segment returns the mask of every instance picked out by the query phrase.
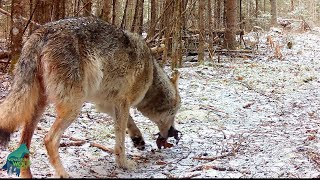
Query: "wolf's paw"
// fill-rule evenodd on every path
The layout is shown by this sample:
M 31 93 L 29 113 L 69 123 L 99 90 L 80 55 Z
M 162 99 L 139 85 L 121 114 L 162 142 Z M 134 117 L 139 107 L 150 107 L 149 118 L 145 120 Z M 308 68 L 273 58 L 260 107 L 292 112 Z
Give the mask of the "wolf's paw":
M 67 172 L 63 172 L 61 173 L 56 173 L 55 177 L 60 178 L 70 178 L 69 174 Z
M 20 178 L 32 178 L 32 174 L 31 173 L 30 168 L 26 169 L 21 169 L 20 174 Z
M 135 147 L 140 150 L 144 150 L 145 148 L 145 143 L 144 139 L 140 136 L 141 137 L 131 137 L 131 139 L 133 143 L 134 147 Z
M 132 160 L 126 159 L 122 160 L 121 162 L 121 160 L 117 160 L 116 162 L 118 167 L 128 170 L 132 170 L 136 169 L 137 163 Z

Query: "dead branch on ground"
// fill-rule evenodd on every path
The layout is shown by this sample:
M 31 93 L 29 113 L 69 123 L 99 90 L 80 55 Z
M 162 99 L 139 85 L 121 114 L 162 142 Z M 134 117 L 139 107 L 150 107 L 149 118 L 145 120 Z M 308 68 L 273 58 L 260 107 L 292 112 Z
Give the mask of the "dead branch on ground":
M 80 139 L 64 135 L 61 137 L 66 138 L 67 138 L 73 141 L 74 142 L 64 142 L 60 143 L 60 147 L 65 147 L 76 146 L 80 146 L 86 143 L 90 143 L 91 148 L 92 147 L 95 147 L 100 149 L 111 154 L 115 153 L 114 152 L 113 149 L 106 147 L 100 144 L 94 142 L 90 142 L 87 140 Z

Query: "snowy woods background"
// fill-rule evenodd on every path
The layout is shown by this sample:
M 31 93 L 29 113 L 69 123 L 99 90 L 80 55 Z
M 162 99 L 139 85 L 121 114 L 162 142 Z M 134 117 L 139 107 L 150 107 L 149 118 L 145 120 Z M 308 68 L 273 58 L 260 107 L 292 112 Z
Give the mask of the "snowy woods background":
M 21 48 L 26 37 L 41 24 L 68 17 L 79 16 L 97 16 L 123 29 L 141 34 L 169 75 L 176 67 L 181 73 L 179 88 L 182 100 L 182 106 L 176 118 L 177 128 L 183 134 L 179 144 L 167 149 L 158 150 L 155 143 L 157 130 L 156 126 L 133 108 L 131 112 L 143 134 L 147 144 L 146 150 L 140 151 L 133 147 L 130 138 L 126 139 L 127 155 L 138 163 L 138 169 L 131 171 L 126 171 L 116 168 L 112 151 L 114 143 L 112 120 L 109 116 L 97 112 L 92 104 L 85 103 L 77 120 L 66 131 L 59 151 L 65 167 L 72 177 L 157 178 L 196 178 L 217 177 L 221 178 L 260 177 L 320 178 L 320 128 L 320 46 L 320 1 L 315 0 L 194 0 L 16 0 L 0 0 L 0 102 L 7 94 L 11 87 L 13 66 L 19 57 Z M 32 141 L 31 150 L 31 170 L 35 177 L 54 177 L 53 172 L 42 140 L 55 119 L 54 107 L 49 106 L 42 117 Z M 10 152 L 17 148 L 21 131 L 14 133 L 8 148 L 0 147 L 0 167 Z M 6 172 L 0 170 L 0 177 L 9 177 Z

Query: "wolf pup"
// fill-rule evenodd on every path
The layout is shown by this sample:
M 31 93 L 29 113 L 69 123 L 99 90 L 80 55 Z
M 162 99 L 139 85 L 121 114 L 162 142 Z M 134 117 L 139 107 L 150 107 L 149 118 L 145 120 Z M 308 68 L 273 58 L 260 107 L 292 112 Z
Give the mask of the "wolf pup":
M 58 150 L 62 134 L 77 117 L 85 101 L 94 103 L 99 111 L 109 114 L 114 119 L 115 137 L 115 144 L 114 151 L 116 163 L 119 167 L 126 169 L 134 168 L 135 162 L 127 159 L 125 152 L 125 136 L 127 127 L 130 136 L 136 148 L 143 149 L 145 143 L 139 130 L 129 114 L 130 107 L 135 107 L 158 126 L 161 138 L 168 138 L 174 128 L 174 118 L 180 106 L 180 98 L 177 86 L 178 74 L 175 74 L 171 80 L 152 56 L 151 52 L 144 41 L 132 33 L 123 31 L 97 18 L 91 17 L 83 17 L 81 18 L 72 18 L 49 23 L 42 26 L 33 33 L 24 44 L 20 58 L 16 66 L 12 88 L 9 94 L 0 106 L 0 143 L 4 144 L 9 141 L 10 134 L 19 128 L 23 128 L 20 144 L 26 144 L 29 150 L 33 133 L 47 104 L 54 103 L 56 110 L 56 119 L 44 139 L 50 162 L 54 168 L 58 177 L 68 177 L 68 173 L 64 169 L 59 156 Z M 21 177 L 31 177 L 30 167 L 21 171 Z

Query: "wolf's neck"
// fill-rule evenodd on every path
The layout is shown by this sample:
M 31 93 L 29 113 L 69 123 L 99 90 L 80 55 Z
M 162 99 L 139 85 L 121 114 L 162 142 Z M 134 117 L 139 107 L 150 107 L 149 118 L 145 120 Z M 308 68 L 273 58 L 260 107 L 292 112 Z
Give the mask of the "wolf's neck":
M 138 110 L 144 113 L 142 114 L 147 113 L 146 115 L 150 113 L 161 113 L 170 109 L 174 108 L 176 101 L 176 90 L 172 84 L 169 78 L 162 68 L 161 68 L 157 62 L 154 62 L 153 75 L 153 81 L 150 87 L 142 101 L 137 105 Z

